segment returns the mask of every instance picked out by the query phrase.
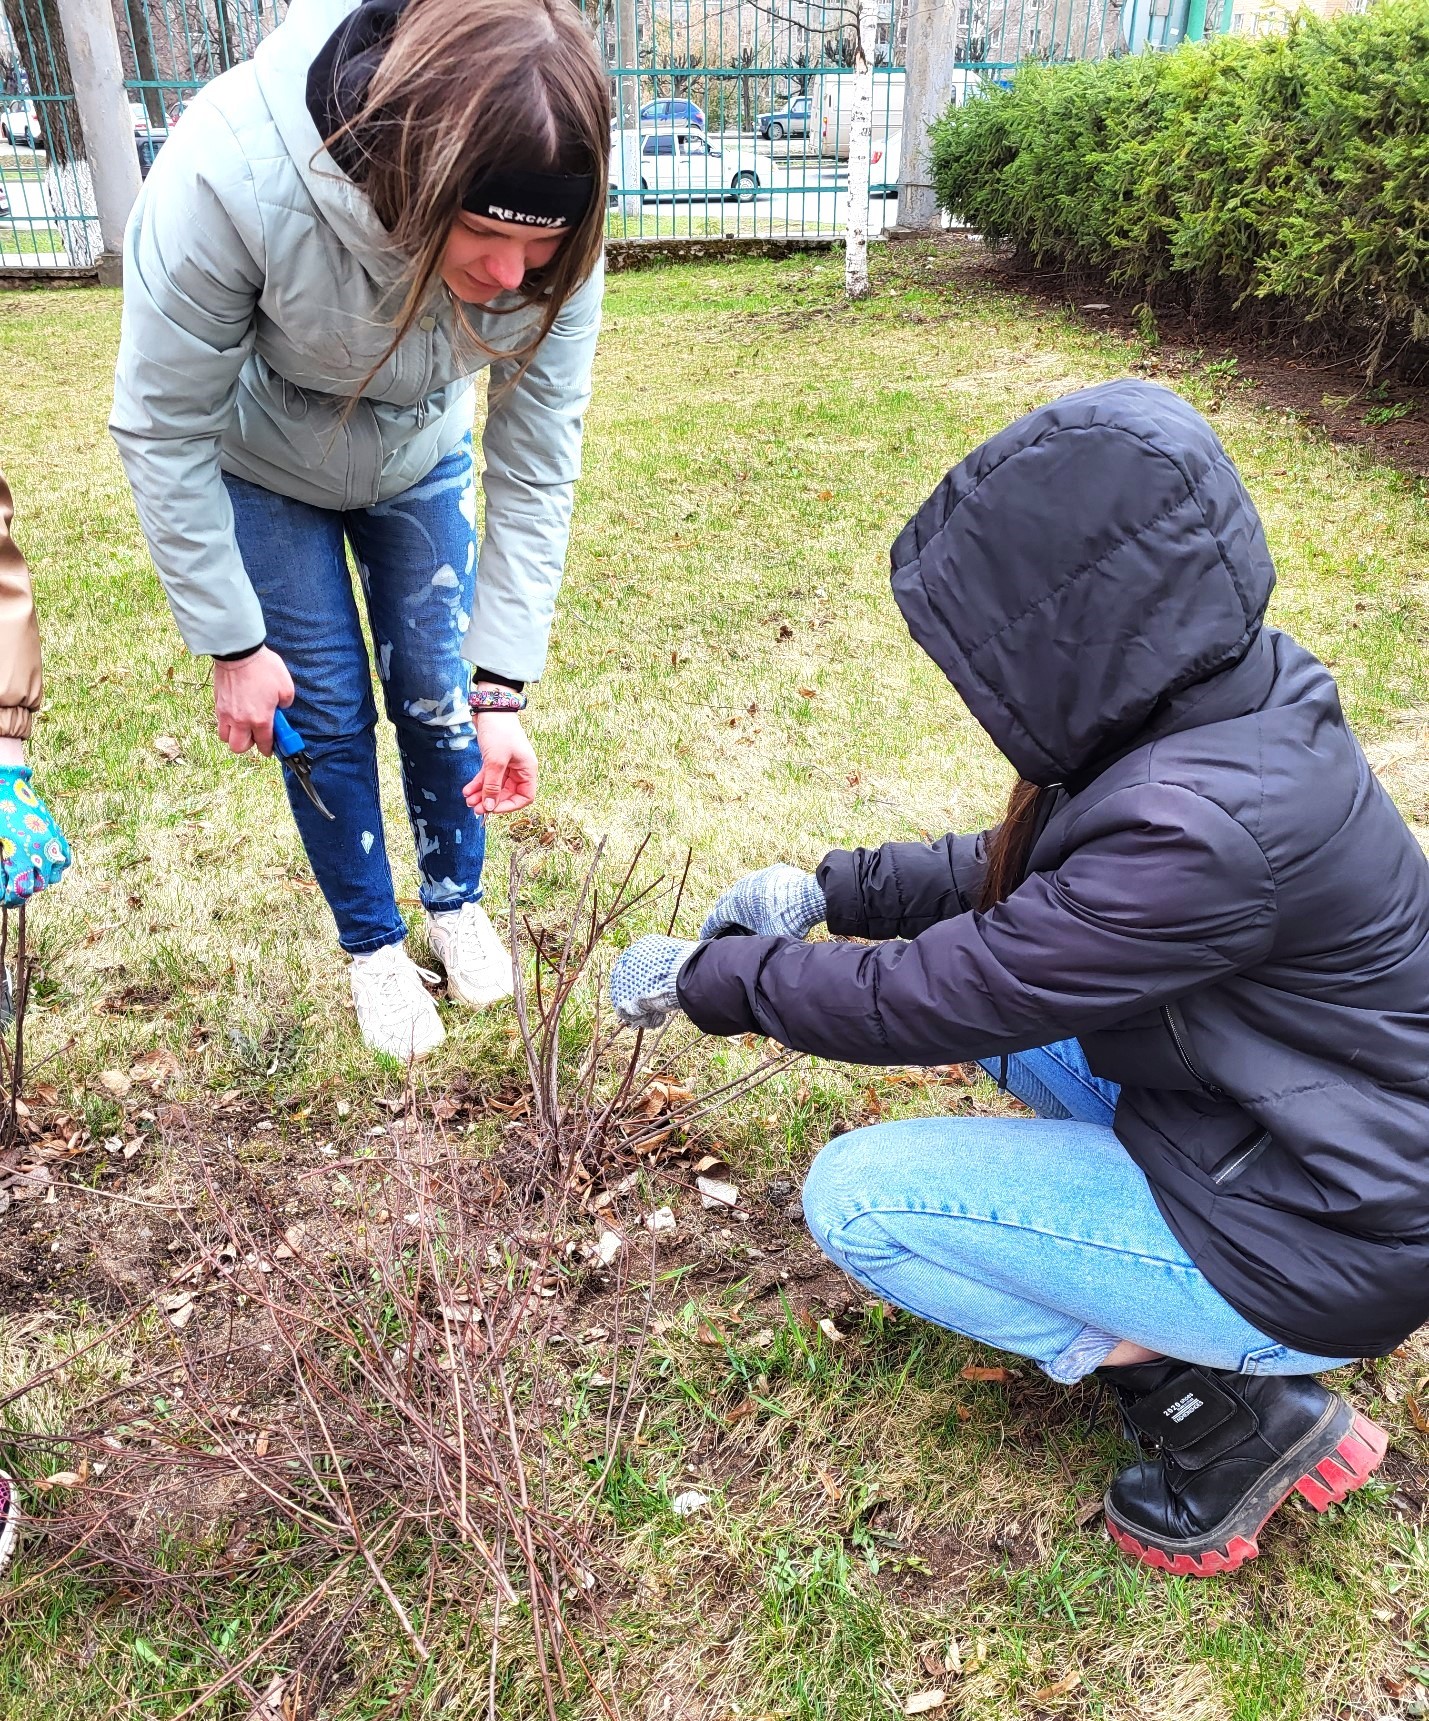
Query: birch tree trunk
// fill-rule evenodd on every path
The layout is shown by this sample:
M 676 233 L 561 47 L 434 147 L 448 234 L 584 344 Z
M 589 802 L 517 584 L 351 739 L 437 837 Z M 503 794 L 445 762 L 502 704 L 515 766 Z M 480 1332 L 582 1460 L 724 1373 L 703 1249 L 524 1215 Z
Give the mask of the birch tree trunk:
M 846 296 L 853 301 L 869 294 L 867 254 L 873 91 L 873 65 L 876 35 L 876 0 L 856 0 L 856 24 L 845 231 L 846 266 L 845 270 Z

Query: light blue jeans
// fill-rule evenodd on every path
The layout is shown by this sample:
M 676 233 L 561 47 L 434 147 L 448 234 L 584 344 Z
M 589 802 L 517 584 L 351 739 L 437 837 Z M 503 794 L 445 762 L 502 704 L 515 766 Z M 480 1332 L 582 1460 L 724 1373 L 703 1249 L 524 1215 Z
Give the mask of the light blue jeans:
M 1252 1374 L 1311 1374 L 1351 1361 L 1293 1351 L 1252 1326 L 1219 1295 L 1174 1238 L 1139 1170 L 1111 1129 L 1118 1088 L 1092 1074 L 1075 1039 L 1008 1059 L 1007 1085 L 1039 1118 L 941 1118 L 876 1125 L 837 1137 L 817 1155 L 804 1189 L 808 1227 L 824 1252 L 854 1279 L 897 1307 L 991 1346 L 1030 1357 L 1054 1380 L 1070 1384 L 1098 1367 L 1120 1339 L 1201 1366 Z
M 316 880 L 335 918 L 341 948 L 352 954 L 372 952 L 407 936 L 387 856 L 378 777 L 372 671 L 347 556 L 350 544 L 370 628 L 386 715 L 395 728 L 404 792 L 416 848 L 422 905 L 440 913 L 480 899 L 485 827 L 463 801 L 462 788 L 478 772 L 480 760 L 468 703 L 470 668 L 460 653 L 474 602 L 477 554 L 472 449 L 468 438 L 416 485 L 384 503 L 343 513 L 307 505 L 232 476 L 226 477 L 240 553 L 263 608 L 268 645 L 285 660 L 297 691 L 288 715 L 308 745 L 314 786 L 336 819 L 324 820 L 288 772 L 283 773 L 291 807 Z

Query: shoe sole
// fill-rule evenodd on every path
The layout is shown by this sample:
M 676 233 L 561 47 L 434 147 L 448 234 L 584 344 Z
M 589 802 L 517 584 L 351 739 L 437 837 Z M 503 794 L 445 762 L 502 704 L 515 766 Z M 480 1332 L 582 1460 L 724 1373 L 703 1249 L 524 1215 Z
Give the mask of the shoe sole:
M 1151 1537 L 1116 1518 L 1108 1496 L 1104 1504 L 1107 1531 L 1118 1547 L 1133 1560 L 1172 1575 L 1208 1577 L 1233 1571 L 1259 1555 L 1258 1537 L 1267 1520 L 1296 1491 L 1318 1512 L 1323 1512 L 1365 1484 L 1383 1460 L 1388 1446 L 1388 1433 L 1340 1400 L 1237 1504 L 1217 1528 L 1203 1537 L 1179 1541 Z M 1307 1466 L 1306 1456 L 1319 1453 Z
M 447 996 L 452 1002 L 467 1008 L 479 1010 L 510 999 L 514 996 L 514 988 L 508 986 L 502 990 L 476 996 L 460 991 L 448 976 L 445 989 Z

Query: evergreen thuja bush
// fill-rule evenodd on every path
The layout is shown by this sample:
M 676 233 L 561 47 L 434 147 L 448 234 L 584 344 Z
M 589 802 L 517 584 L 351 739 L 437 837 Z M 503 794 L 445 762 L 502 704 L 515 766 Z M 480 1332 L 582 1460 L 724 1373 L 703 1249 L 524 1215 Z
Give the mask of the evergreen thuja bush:
M 1311 326 L 1320 340 L 1356 344 L 1369 372 L 1393 361 L 1415 371 L 1429 365 L 1429 0 L 1387 0 L 1367 13 L 1326 22 L 1302 13 L 1281 37 L 1226 38 L 1106 61 L 1023 66 L 1011 82 L 945 114 L 933 133 L 933 175 L 943 207 L 1034 263 L 1095 272 L 1121 287 L 1273 329 Z

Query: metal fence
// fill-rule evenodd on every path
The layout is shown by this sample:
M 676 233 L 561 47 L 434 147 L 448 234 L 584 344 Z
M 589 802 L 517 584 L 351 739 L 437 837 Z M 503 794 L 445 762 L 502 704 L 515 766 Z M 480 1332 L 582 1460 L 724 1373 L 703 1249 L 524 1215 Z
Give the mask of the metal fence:
M 844 229 L 855 38 L 853 0 L 573 0 L 586 16 L 611 72 L 611 192 L 608 231 L 615 238 L 833 236 Z M 951 96 L 965 101 L 1027 60 L 1079 59 L 1166 45 L 1229 23 L 1231 0 L 1191 0 L 879 0 L 875 45 L 872 161 L 868 229 L 874 235 L 896 218 L 909 38 L 953 61 Z M 100 245 L 92 187 L 55 0 L 0 0 L 0 267 L 90 267 Z M 109 0 L 114 10 L 140 168 L 145 172 L 196 89 L 247 58 L 281 19 L 288 0 Z
M 582 0 L 602 46 L 612 80 L 611 235 L 623 238 L 730 236 L 827 236 L 843 231 L 856 38 L 853 9 L 834 0 Z M 876 233 L 893 218 L 905 90 L 906 0 L 881 0 L 876 30 L 869 228 Z

